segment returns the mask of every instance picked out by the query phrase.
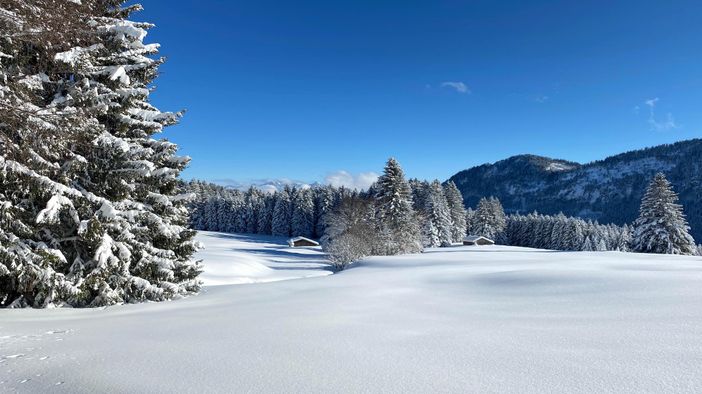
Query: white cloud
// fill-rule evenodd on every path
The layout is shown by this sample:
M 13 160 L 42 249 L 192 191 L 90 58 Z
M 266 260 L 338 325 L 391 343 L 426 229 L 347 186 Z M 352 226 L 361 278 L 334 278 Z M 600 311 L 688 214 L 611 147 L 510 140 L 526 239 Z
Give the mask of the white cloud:
M 365 190 L 369 188 L 378 178 L 378 174 L 371 172 L 360 173 L 355 175 L 343 170 L 340 170 L 329 174 L 325 178 L 325 183 L 335 187 L 340 187 L 342 186 L 350 189 Z
M 463 94 L 467 94 L 471 93 L 470 89 L 468 87 L 464 82 L 456 81 L 455 82 L 451 81 L 446 81 L 448 82 L 443 82 L 441 83 L 441 87 L 449 88 L 453 89 L 457 92 Z
M 544 103 L 548 101 L 549 100 L 549 96 L 545 95 L 539 95 L 534 98 L 534 100 L 535 102 L 540 103 Z
M 671 113 L 667 113 L 665 119 L 661 121 L 656 119 L 655 108 L 660 98 L 656 97 L 645 101 L 645 105 L 649 107 L 649 115 L 648 122 L 652 131 L 666 131 L 676 129 L 680 127 L 675 121 L 674 117 Z

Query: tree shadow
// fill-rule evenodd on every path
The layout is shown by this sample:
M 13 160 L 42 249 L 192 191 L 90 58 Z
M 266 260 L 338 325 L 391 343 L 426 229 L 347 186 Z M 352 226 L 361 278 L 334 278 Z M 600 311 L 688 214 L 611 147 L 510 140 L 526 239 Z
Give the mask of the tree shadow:
M 451 251 L 452 247 L 448 247 L 444 248 L 440 248 L 437 250 L 424 251 L 422 254 L 449 253 L 567 253 L 578 252 L 576 251 L 568 251 L 554 250 L 538 249 L 524 248 L 521 250 L 509 250 L 491 249 L 489 250 L 485 249 L 481 250 L 477 249 L 457 249 L 452 250 Z
M 231 249 L 235 251 L 247 253 L 260 256 L 264 258 L 267 262 L 275 265 L 266 265 L 270 268 L 276 270 L 318 270 L 322 269 L 327 270 L 331 265 L 325 254 L 304 254 L 273 247 L 265 247 L 262 249 L 241 248 Z
M 205 236 L 216 238 L 242 241 L 251 243 L 264 244 L 278 244 L 282 247 L 287 245 L 286 241 L 287 237 L 274 236 L 270 235 L 254 234 L 226 233 L 216 232 L 211 232 Z

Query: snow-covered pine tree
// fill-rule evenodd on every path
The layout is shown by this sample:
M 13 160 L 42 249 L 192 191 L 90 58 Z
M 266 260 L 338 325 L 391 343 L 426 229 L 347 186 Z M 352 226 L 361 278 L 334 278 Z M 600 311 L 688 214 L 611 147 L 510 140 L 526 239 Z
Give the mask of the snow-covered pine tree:
M 620 229 L 619 236 L 617 242 L 616 248 L 615 250 L 623 252 L 629 252 L 631 249 L 631 240 L 632 234 L 630 226 L 626 224 Z
M 440 233 L 434 222 L 430 217 L 426 216 L 424 212 L 420 212 L 416 215 L 420 224 L 420 228 L 421 240 L 423 247 L 437 247 L 441 245 Z
M 253 234 L 257 232 L 258 223 L 258 219 L 263 207 L 264 203 L 262 192 L 256 188 L 252 187 L 247 190 L 245 197 L 245 221 L 247 225 L 246 232 Z
M 390 158 L 376 184 L 375 195 L 376 223 L 379 240 L 382 240 L 381 245 L 375 253 L 379 255 L 389 255 L 420 252 L 422 248 L 420 236 L 420 231 L 415 212 L 412 205 L 412 199 L 410 187 L 399 164 L 394 158 Z
M 444 186 L 444 191 L 449 209 L 452 225 L 452 242 L 461 242 L 466 234 L 466 210 L 463 202 L 463 198 L 461 193 L 453 181 L 449 181 Z
M 314 202 L 313 202 L 311 190 L 307 189 L 297 190 L 292 200 L 293 208 L 293 214 L 291 220 L 291 234 L 295 236 L 314 237 Z
M 506 226 L 506 217 L 501 204 L 497 198 L 492 197 L 490 198 L 483 198 L 479 201 L 473 220 L 471 227 L 471 231 L 476 235 L 481 235 L 495 240 L 502 233 Z
M 424 238 L 431 241 L 429 244 L 424 246 L 436 247 L 439 246 L 451 246 L 453 237 L 452 224 L 449 209 L 440 181 L 436 180 L 428 185 L 428 191 L 424 205 L 424 219 L 431 222 L 431 226 L 424 226 L 425 229 L 429 230 L 431 234 Z
M 287 186 L 285 189 L 275 194 L 275 204 L 273 210 L 271 230 L 272 235 L 279 236 L 291 236 L 291 221 L 292 217 L 291 206 L 291 190 Z
M 335 202 L 336 189 L 331 186 L 325 186 L 323 187 L 314 188 L 315 197 L 314 195 L 314 221 L 315 237 L 320 238 L 324 235 L 327 223 L 326 218 L 327 213 L 331 210 Z
M 257 233 L 260 234 L 265 234 L 269 235 L 272 234 L 272 220 L 275 202 L 275 196 L 271 194 L 264 197 L 264 202 L 260 213 L 258 218 Z
M 154 58 L 159 45 L 142 43 L 150 24 L 127 21 L 129 14 L 141 8 L 137 5 L 121 8 L 122 1 L 87 0 L 68 2 L 6 0 L 0 6 L 3 36 L 0 40 L 0 182 L 0 306 L 25 306 L 42 307 L 64 303 L 76 306 L 98 306 L 147 300 L 163 300 L 198 291 L 200 267 L 191 257 L 197 247 L 193 232 L 186 227 L 188 213 L 185 204 L 188 196 L 180 193 L 182 186 L 178 176 L 190 159 L 175 156 L 177 145 L 152 137 L 177 121 L 180 114 L 162 112 L 148 103 L 151 85 L 164 59 Z
M 412 179 L 408 181 L 412 193 L 412 197 L 413 207 L 416 212 L 420 212 L 424 211 L 427 201 L 430 188 L 429 182 L 425 181 L 421 181 L 417 179 Z
M 247 218 L 247 213 L 245 197 L 243 195 L 240 191 L 236 190 L 236 193 L 232 194 L 229 200 L 229 224 L 227 232 L 241 233 L 245 233 L 248 227 Z
M 465 235 L 473 234 L 474 232 L 475 211 L 471 208 L 469 207 L 467 208 L 466 209 L 466 214 L 465 218 L 466 224 L 466 231 Z
M 689 227 L 684 215 L 682 207 L 678 202 L 678 197 L 664 174 L 658 173 L 654 177 L 647 189 L 641 203 L 639 218 L 634 222 L 633 251 L 644 253 L 655 253 L 693 255 L 696 250 L 695 242 L 689 233 Z
M 582 247 L 582 251 L 596 251 L 597 248 L 592 239 L 590 236 L 586 236 L 585 240 Z
M 495 232 L 492 226 L 492 222 L 491 207 L 487 198 L 483 198 L 480 199 L 476 208 L 471 227 L 471 231 L 476 235 L 484 236 L 490 238 L 494 238 Z

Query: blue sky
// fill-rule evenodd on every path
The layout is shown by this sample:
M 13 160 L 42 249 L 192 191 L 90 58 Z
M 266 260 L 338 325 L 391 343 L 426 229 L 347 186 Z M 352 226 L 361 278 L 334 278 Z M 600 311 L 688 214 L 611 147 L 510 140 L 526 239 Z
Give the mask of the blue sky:
M 132 17 L 157 24 L 146 41 L 162 43 L 162 54 L 168 57 L 152 101 L 163 110 L 189 110 L 181 124 L 171 128 L 164 135 L 181 146 L 181 151 L 194 159 L 184 178 L 221 179 L 291 178 L 318 182 L 338 170 L 356 173 L 381 170 L 386 157 L 396 156 L 411 177 L 445 179 L 461 169 L 525 152 L 584 162 L 633 149 L 700 136 L 702 91 L 702 1 L 392 1 L 370 0 L 342 1 L 271 1 L 158 0 L 144 2 L 145 10 Z

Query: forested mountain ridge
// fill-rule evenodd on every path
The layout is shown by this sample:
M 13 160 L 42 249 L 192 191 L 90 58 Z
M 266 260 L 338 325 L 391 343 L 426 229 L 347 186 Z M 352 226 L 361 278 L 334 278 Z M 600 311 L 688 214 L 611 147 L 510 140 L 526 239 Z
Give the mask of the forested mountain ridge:
M 656 172 L 662 172 L 668 177 L 679 197 L 692 228 L 692 234 L 698 241 L 702 241 L 702 139 L 693 139 L 624 153 L 589 163 L 583 164 L 531 155 L 519 155 L 491 164 L 486 164 L 461 171 L 450 178 L 463 194 L 465 206 L 474 207 L 482 196 L 494 196 L 499 198 L 507 212 L 527 213 L 535 210 L 546 215 L 560 213 L 594 219 L 604 223 L 631 223 L 637 216 L 641 199 L 647 185 Z

